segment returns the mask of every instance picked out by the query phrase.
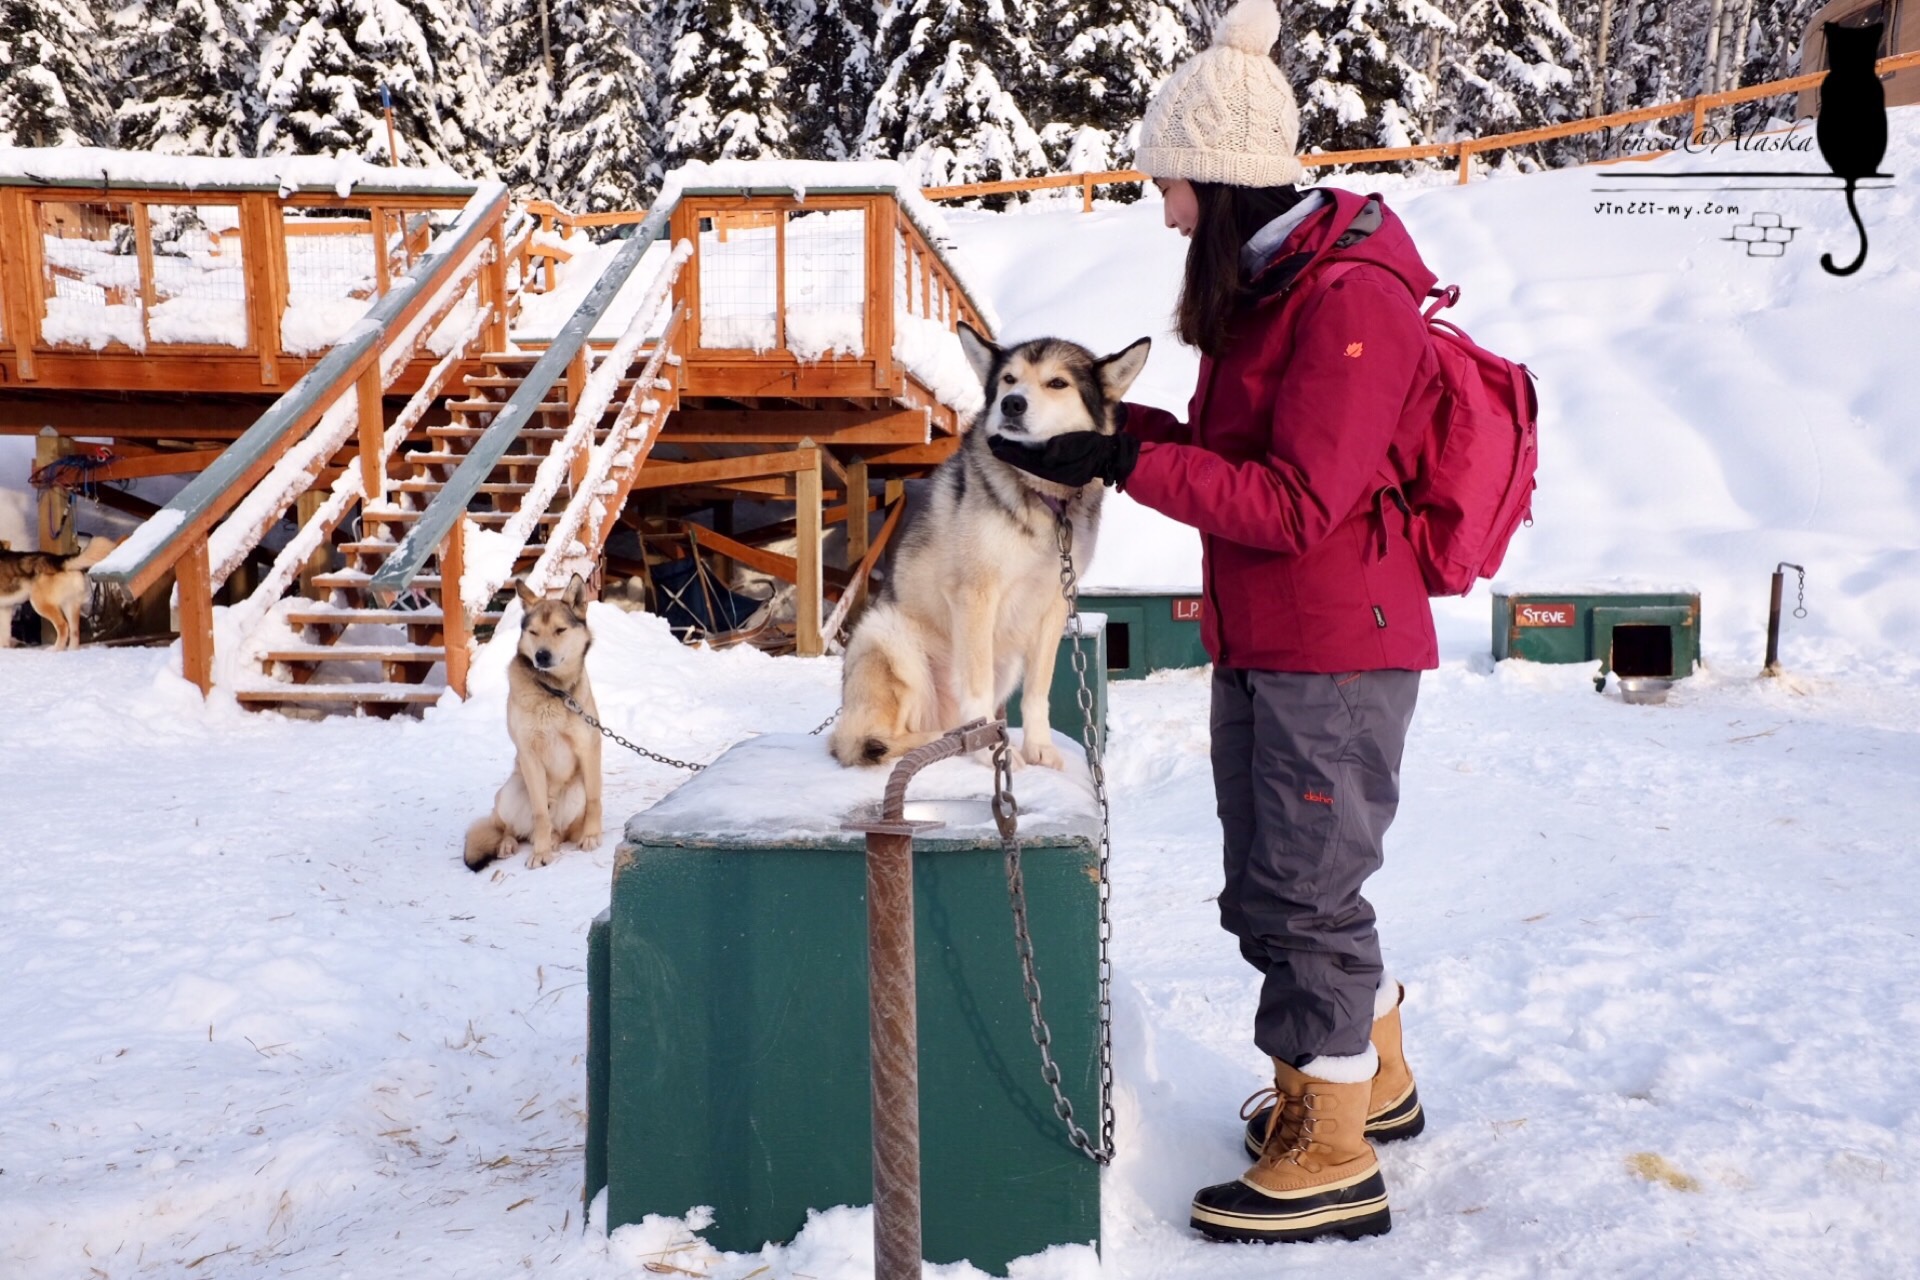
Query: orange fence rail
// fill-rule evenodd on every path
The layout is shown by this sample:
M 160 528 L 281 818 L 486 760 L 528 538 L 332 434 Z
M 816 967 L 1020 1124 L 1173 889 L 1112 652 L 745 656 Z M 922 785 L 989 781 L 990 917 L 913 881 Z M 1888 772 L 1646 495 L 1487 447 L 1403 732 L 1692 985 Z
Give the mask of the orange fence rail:
M 1441 158 L 1456 159 L 1460 183 L 1469 182 L 1474 155 L 1683 115 L 1692 115 L 1691 137 L 1697 141 L 1704 134 L 1708 112 L 1715 109 L 1818 87 L 1826 73 L 1820 72 L 1512 133 L 1399 148 L 1383 148 L 1303 154 L 1299 163 L 1309 168 Z M 1150 176 L 1135 169 L 1044 176 L 923 189 L 923 195 L 934 201 L 950 201 L 1078 186 L 1082 192 L 1084 210 L 1092 210 L 1094 187 L 1105 184 L 1148 181 Z M 1879 59 L 1875 69 L 1882 75 L 1920 66 L 1920 51 Z

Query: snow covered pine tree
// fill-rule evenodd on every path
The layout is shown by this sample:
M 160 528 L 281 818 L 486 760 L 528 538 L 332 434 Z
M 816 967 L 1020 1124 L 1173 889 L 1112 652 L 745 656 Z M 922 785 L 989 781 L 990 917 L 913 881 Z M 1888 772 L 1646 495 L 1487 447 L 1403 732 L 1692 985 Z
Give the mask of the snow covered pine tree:
M 209 156 L 249 156 L 258 122 L 258 103 L 251 89 L 257 72 L 252 9 L 229 0 L 151 0 L 114 14 L 110 38 L 111 60 L 119 69 L 124 91 L 115 108 L 114 141 L 121 148 Z
M 1443 68 L 1442 93 L 1455 107 L 1446 136 L 1468 137 L 1540 127 L 1584 116 L 1588 98 L 1585 88 L 1585 56 L 1578 40 L 1561 17 L 1557 0 L 1474 0 L 1459 19 L 1458 55 Z M 1562 141 L 1528 149 L 1517 159 L 1523 168 L 1539 168 L 1536 151 L 1551 165 L 1565 152 L 1573 161 L 1584 157 L 1584 143 Z
M 955 184 L 1049 173 L 1048 156 L 1023 104 L 1045 104 L 1039 86 L 1052 74 L 1034 47 L 1035 29 L 1054 26 L 1055 18 L 1041 15 L 1030 0 L 1012 0 L 992 7 L 977 0 L 889 0 L 879 22 L 875 57 L 885 73 L 868 111 L 860 146 L 861 156 L 902 159 L 923 185 Z
M 102 145 L 108 141 L 110 112 L 94 77 L 96 26 L 88 0 L 0 0 L 0 144 L 33 147 L 82 144 Z
M 644 56 L 645 16 L 636 0 L 572 0 L 561 8 L 559 74 L 561 86 L 550 143 L 547 187 L 565 208 L 587 213 L 644 207 L 654 149 L 651 110 L 654 89 L 649 60 Z
M 1315 4 L 1288 9 L 1295 31 L 1284 32 L 1278 46 L 1289 81 L 1301 87 L 1300 136 L 1302 148 L 1332 151 L 1416 145 L 1428 141 L 1438 92 L 1429 55 L 1435 44 L 1454 33 L 1456 24 L 1430 0 L 1320 0 Z
M 660 153 L 663 166 L 670 168 L 689 160 L 752 159 L 785 154 L 789 136 L 783 32 L 761 0 L 675 0 L 667 43 L 668 79 Z
M 1194 46 L 1179 8 L 1159 0 L 1087 0 L 1059 11 L 1057 28 L 1047 39 L 1048 48 L 1058 49 L 1052 76 L 1041 79 L 1045 100 L 1029 105 L 1029 117 L 1045 120 L 1039 133 L 1053 169 L 1071 173 L 1130 168 L 1139 122 L 1151 94 L 1175 67 L 1193 53 Z

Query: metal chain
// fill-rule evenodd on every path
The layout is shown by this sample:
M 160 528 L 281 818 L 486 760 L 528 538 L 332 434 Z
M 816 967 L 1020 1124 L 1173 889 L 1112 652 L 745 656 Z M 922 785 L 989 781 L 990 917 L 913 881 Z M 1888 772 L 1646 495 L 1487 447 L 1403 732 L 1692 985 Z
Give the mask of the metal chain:
M 1098 1164 L 1110 1164 L 1115 1154 L 1114 1132 L 1110 939 L 1111 927 L 1109 907 L 1110 811 L 1093 702 L 1087 681 L 1087 664 L 1077 604 L 1077 577 L 1072 560 L 1072 525 L 1064 510 L 1057 523 L 1057 542 L 1061 556 L 1061 583 L 1072 623 L 1072 665 L 1078 681 L 1078 701 L 1082 716 L 1082 739 L 1101 817 L 1098 847 L 1098 979 L 1100 1102 L 1100 1140 L 1098 1145 L 1074 1120 L 1073 1107 L 1061 1089 L 1061 1072 L 1051 1053 L 1052 1035 L 1044 1014 L 1028 919 L 1017 827 L 1017 806 L 1011 793 L 1008 748 L 1005 738 L 994 750 L 995 788 L 993 808 L 1002 839 L 1017 952 L 1032 1023 L 1031 1034 L 1041 1053 L 1042 1078 L 1053 1094 L 1055 1115 L 1067 1126 L 1070 1144 Z
M 604 725 L 581 707 L 572 696 L 548 688 L 549 692 L 562 699 L 568 708 L 608 739 L 647 759 L 675 768 L 698 773 L 706 768 L 706 764 L 686 762 L 653 751 L 632 742 Z M 809 736 L 816 736 L 822 733 L 838 719 L 841 710 L 837 709 L 817 727 L 809 731 Z
M 1792 615 L 1797 619 L 1803 619 L 1809 615 L 1805 605 L 1805 571 L 1803 567 L 1796 565 L 1791 565 L 1796 569 L 1798 577 L 1798 601 Z
M 563 700 L 566 706 L 592 727 L 610 740 L 645 758 L 674 768 L 696 773 L 707 768 L 705 764 L 687 762 L 657 753 L 634 743 L 604 725 L 588 712 L 570 695 L 550 690 Z

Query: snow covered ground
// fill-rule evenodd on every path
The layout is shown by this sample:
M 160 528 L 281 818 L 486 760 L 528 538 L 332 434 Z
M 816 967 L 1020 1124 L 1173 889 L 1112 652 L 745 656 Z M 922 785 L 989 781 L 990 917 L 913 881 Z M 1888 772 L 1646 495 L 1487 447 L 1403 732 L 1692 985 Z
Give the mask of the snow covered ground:
M 1786 258 L 1760 262 L 1723 239 L 1735 217 L 1596 216 L 1592 170 L 1452 187 L 1389 189 L 1440 275 L 1467 287 L 1461 323 L 1542 372 L 1545 447 L 1537 526 L 1517 543 L 1508 576 L 1547 588 L 1608 577 L 1690 580 L 1703 590 L 1706 668 L 1656 708 L 1593 693 L 1590 667 L 1490 664 L 1486 592 L 1442 607 L 1444 666 L 1424 682 L 1386 868 L 1371 884 L 1391 968 L 1408 985 L 1407 1045 L 1431 1119 L 1422 1139 L 1383 1150 L 1396 1224 L 1384 1239 L 1273 1249 L 1202 1244 L 1184 1226 L 1191 1191 L 1241 1170 L 1235 1111 L 1264 1066 L 1248 1040 L 1255 987 L 1214 918 L 1218 851 L 1206 757 L 1206 675 L 1177 672 L 1112 688 L 1120 1162 L 1106 1175 L 1105 1258 L 1066 1248 L 1016 1267 L 1028 1279 L 1313 1276 L 1920 1276 L 1911 1207 L 1920 1188 L 1920 996 L 1920 836 L 1920 424 L 1906 397 L 1919 298 L 1912 196 L 1899 186 L 1861 198 L 1875 243 L 1861 275 L 1833 281 L 1814 260 L 1853 248 L 1836 193 L 1767 192 L 1800 231 Z M 294 721 L 201 701 L 156 652 L 0 653 L 0 971 L 0 1277 L 258 1276 L 857 1277 L 870 1273 L 865 1210 L 827 1207 L 800 1241 L 753 1255 L 713 1256 L 677 1221 L 581 1233 L 585 927 L 606 900 L 611 848 L 474 878 L 457 864 L 457 839 L 508 769 L 500 652 L 482 656 L 472 699 L 412 721 Z M 952 218 L 1012 337 L 1056 330 L 1107 350 L 1166 327 L 1181 247 L 1152 206 Z M 653 619 L 595 606 L 594 685 L 607 722 L 659 751 L 704 760 L 749 733 L 810 729 L 837 701 L 836 662 L 681 650 Z M 1176 584 L 1192 568 L 1171 531 L 1117 503 L 1100 572 Z M 1757 681 L 1767 574 L 1781 557 L 1807 564 L 1809 618 L 1786 623 L 1787 680 Z M 608 813 L 644 809 L 681 776 L 610 752 Z M 1137 394 L 1177 407 L 1190 389 L 1192 359 L 1160 340 Z M 1891 173 L 1916 171 L 1920 120 L 1896 110 Z M 1668 163 L 1730 168 L 1726 154 Z

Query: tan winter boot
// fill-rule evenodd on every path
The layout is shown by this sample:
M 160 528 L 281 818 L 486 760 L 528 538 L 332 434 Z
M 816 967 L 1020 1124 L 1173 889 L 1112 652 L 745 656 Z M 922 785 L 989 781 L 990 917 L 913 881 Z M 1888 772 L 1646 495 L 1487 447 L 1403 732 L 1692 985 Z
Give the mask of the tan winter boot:
M 1375 1144 L 1417 1137 L 1424 1129 L 1425 1117 L 1403 1049 L 1400 1007 L 1405 998 L 1404 984 L 1395 984 L 1396 997 L 1391 1007 L 1374 1018 L 1370 1040 L 1379 1057 L 1379 1069 L 1371 1084 L 1366 1135 Z M 1240 1115 L 1247 1120 L 1244 1143 L 1251 1157 L 1259 1159 L 1273 1113 L 1273 1091 L 1260 1090 L 1246 1100 Z
M 1296 1242 L 1337 1235 L 1352 1239 L 1388 1232 L 1391 1224 L 1385 1185 L 1373 1150 L 1365 1138 L 1369 1083 L 1339 1084 L 1311 1078 L 1285 1062 L 1274 1061 L 1278 1100 L 1268 1134 L 1263 1135 L 1264 1154 L 1239 1180 L 1202 1189 L 1192 1202 L 1191 1227 L 1212 1238 L 1233 1241 Z

